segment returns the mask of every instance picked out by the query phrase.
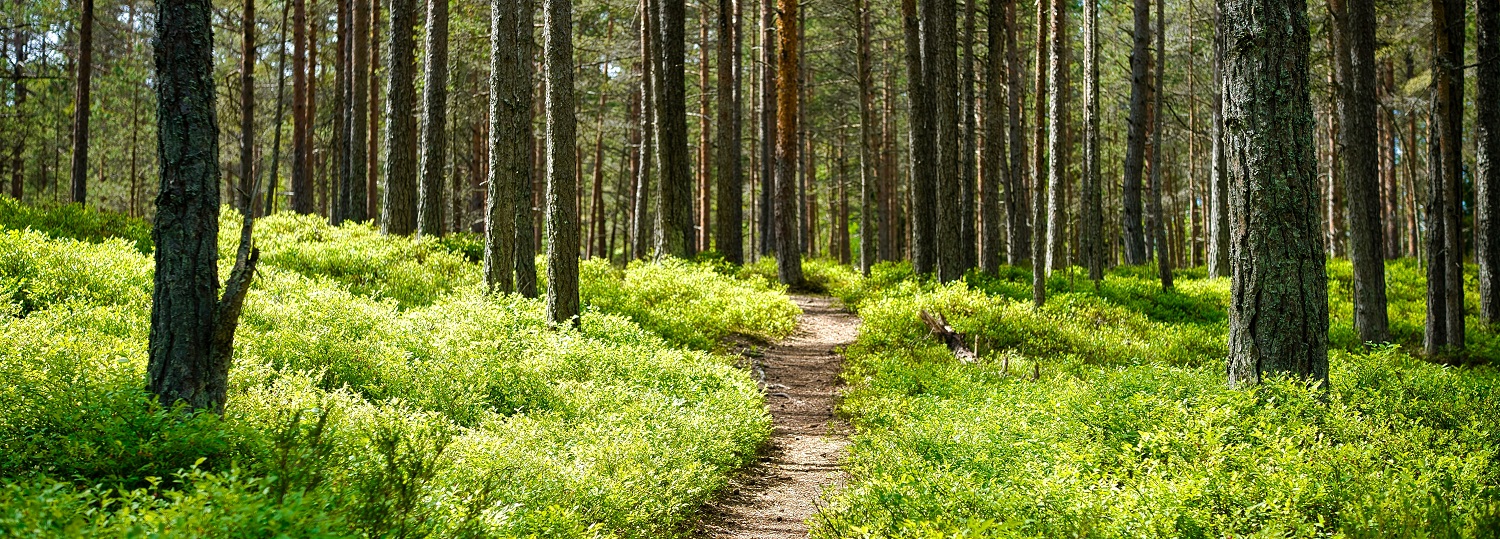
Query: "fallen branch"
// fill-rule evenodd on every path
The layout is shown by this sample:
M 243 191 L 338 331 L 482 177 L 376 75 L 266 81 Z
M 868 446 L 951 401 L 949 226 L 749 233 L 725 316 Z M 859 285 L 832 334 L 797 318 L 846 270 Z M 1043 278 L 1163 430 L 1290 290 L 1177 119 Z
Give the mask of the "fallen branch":
M 935 316 L 925 310 L 920 312 L 920 317 L 929 328 L 933 334 L 937 336 L 943 341 L 958 360 L 963 363 L 973 363 L 977 361 L 977 355 L 964 342 L 964 336 L 952 328 L 941 314 Z

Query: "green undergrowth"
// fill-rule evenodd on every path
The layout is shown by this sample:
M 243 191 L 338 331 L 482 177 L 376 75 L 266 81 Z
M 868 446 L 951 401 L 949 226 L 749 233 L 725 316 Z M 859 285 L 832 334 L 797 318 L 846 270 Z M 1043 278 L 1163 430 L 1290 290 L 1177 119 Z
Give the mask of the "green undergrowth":
M 125 240 L 141 253 L 150 254 L 152 246 L 151 226 L 143 220 L 131 218 L 123 214 L 101 211 L 78 204 L 39 206 L 20 202 L 7 195 L 0 195 L 0 228 L 21 230 L 32 229 L 56 238 L 67 238 L 94 243 L 98 243 L 111 238 L 120 238 Z
M 1049 301 L 1041 310 L 1030 306 L 1030 273 L 1006 267 L 998 276 L 969 275 L 965 282 L 943 285 L 914 281 L 904 263 L 876 266 L 868 279 L 849 271 L 832 291 L 857 308 L 864 321 L 857 342 L 848 347 L 845 377 L 851 385 L 841 409 L 856 427 L 848 467 L 852 479 L 812 521 L 816 537 L 1495 537 L 1500 531 L 1500 376 L 1484 357 L 1494 333 L 1476 322 L 1469 327 L 1478 366 L 1446 367 L 1411 355 L 1420 342 L 1422 282 L 1417 264 L 1401 260 L 1388 265 L 1394 344 L 1364 347 L 1349 328 L 1348 262 L 1331 262 L 1331 386 L 1319 389 L 1278 379 L 1249 390 L 1230 390 L 1225 382 L 1227 279 L 1205 279 L 1200 269 L 1179 272 L 1175 292 L 1164 293 L 1146 268 L 1112 270 L 1098 289 L 1078 275 L 1060 271 L 1049 277 Z M 922 309 L 943 314 L 982 358 L 976 364 L 959 364 L 917 317 Z
M 228 405 L 223 417 L 161 408 L 143 391 L 152 284 L 152 259 L 124 240 L 78 241 L 42 229 L 0 231 L 0 379 L 0 536 L 137 537 L 658 537 L 683 535 L 698 510 L 768 438 L 770 422 L 754 380 L 689 328 L 775 337 L 788 333 L 799 311 L 774 287 L 721 275 L 710 267 L 686 263 L 642 264 L 618 272 L 591 261 L 583 274 L 585 311 L 577 328 L 550 326 L 540 300 L 483 293 L 477 265 L 435 241 L 381 236 L 367 225 L 328 226 L 317 219 L 280 214 L 257 222 L 262 262 L 239 328 Z M 227 210 L 222 222 L 221 271 L 228 272 L 238 218 Z

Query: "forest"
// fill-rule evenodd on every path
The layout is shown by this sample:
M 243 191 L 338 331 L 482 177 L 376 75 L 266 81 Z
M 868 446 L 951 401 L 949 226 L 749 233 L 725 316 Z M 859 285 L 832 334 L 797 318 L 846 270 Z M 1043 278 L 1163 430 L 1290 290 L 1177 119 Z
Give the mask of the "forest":
M 1500 537 L 1500 1 L 1468 0 L 29 0 L 0 2 L 0 428 L 0 537 L 513 538 Z

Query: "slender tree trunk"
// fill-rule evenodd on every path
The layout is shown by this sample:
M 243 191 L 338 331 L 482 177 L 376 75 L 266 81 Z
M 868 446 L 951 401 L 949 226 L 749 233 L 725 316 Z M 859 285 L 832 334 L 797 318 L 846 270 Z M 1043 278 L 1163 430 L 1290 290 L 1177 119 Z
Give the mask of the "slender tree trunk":
M 1084 142 L 1082 202 L 1082 257 L 1090 278 L 1097 283 L 1103 279 L 1104 253 L 1103 211 L 1101 189 L 1099 129 L 1098 0 L 1084 0 L 1085 36 L 1084 96 L 1086 103 L 1084 110 Z
M 1044 143 L 1046 120 L 1044 112 L 1047 95 L 1048 57 L 1049 1 L 1038 0 L 1035 19 L 1037 31 L 1035 62 L 1036 67 L 1034 80 L 1033 169 L 1032 187 L 1033 191 L 1032 219 L 1036 241 L 1032 244 L 1033 302 L 1038 308 L 1045 303 L 1045 286 L 1047 271 L 1048 223 L 1047 219 L 1048 185 L 1045 175 L 1049 164 L 1045 159 L 1045 148 Z
M 1317 166 L 1312 141 L 1314 128 L 1308 74 L 1310 40 L 1305 0 L 1237 0 L 1222 3 L 1222 30 L 1231 43 L 1253 38 L 1258 45 L 1227 47 L 1224 52 L 1226 157 L 1232 230 L 1231 283 L 1227 373 L 1231 386 L 1257 385 L 1266 374 L 1285 373 L 1326 385 L 1328 377 L 1327 335 L 1328 327 L 1327 280 L 1318 212 Z
M 74 107 L 72 171 L 71 175 L 72 201 L 81 204 L 87 204 L 87 182 L 89 146 L 89 132 L 91 105 L 91 89 L 94 0 L 81 0 L 78 42 L 78 61 L 77 65 Z
M 981 237 L 978 261 L 980 270 L 991 274 L 998 270 L 1002 259 L 1001 211 L 1000 198 L 1003 184 L 1008 196 L 1012 188 L 1009 184 L 1009 170 L 1007 165 L 1005 80 L 1007 68 L 1005 64 L 1005 43 L 1006 35 L 1005 11 L 1009 8 L 997 3 L 987 9 L 987 54 L 985 70 L 983 129 L 984 135 L 982 177 L 979 191 Z
M 447 157 L 446 152 L 448 61 L 448 0 L 427 0 L 427 18 L 423 96 L 423 112 L 420 169 L 421 182 L 417 204 L 417 235 L 441 235 L 443 230 L 442 199 Z
M 418 168 L 417 163 L 417 123 L 413 112 L 416 108 L 415 88 L 414 27 L 416 20 L 415 0 L 391 0 L 389 37 L 390 63 L 387 75 L 388 94 L 385 131 L 385 167 L 381 209 L 381 224 L 383 233 L 398 235 L 409 235 L 417 229 Z
M 572 24 L 572 0 L 545 0 L 545 14 L 544 69 L 547 75 L 546 93 L 547 189 L 547 226 L 548 276 L 547 307 L 548 317 L 555 324 L 571 323 L 576 325 L 579 312 L 579 234 L 577 201 L 578 179 L 575 172 L 576 119 L 574 106 Z
M 270 169 L 270 181 L 267 188 L 263 211 L 254 211 L 255 215 L 274 213 L 275 208 L 274 204 L 280 176 L 280 162 L 281 142 L 284 120 L 287 52 L 285 43 L 288 18 L 292 2 L 283 2 L 283 8 L 281 16 L 280 36 L 278 37 L 279 49 L 277 95 L 276 100 L 277 104 L 272 145 L 272 155 Z
M 1019 46 L 1017 41 L 1016 0 L 1001 0 L 1003 2 L 1006 65 L 1009 153 L 1009 177 L 1006 187 L 1006 203 L 1008 226 L 1007 263 L 1014 266 L 1025 266 L 1031 261 L 1032 243 L 1029 191 L 1026 184 L 1027 175 L 1025 130 L 1022 113 L 1024 88 Z
M 381 75 L 379 71 L 380 61 L 380 0 L 370 0 L 369 81 L 368 85 L 369 95 L 367 102 L 368 112 L 366 179 L 365 216 L 369 219 L 377 219 L 380 213 L 379 205 L 381 195 L 376 181 L 380 177 L 379 154 L 379 144 L 381 136 L 379 83 Z
M 221 299 L 219 295 L 218 262 L 219 173 L 215 83 L 213 71 L 212 3 L 208 0 L 164 0 L 158 4 L 155 53 L 160 184 L 153 230 L 155 270 L 147 371 L 149 388 L 164 406 L 182 402 L 190 407 L 221 413 L 226 399 L 234 333 L 259 254 L 250 247 L 252 215 L 245 215 L 236 262 Z
M 741 133 L 742 94 L 740 57 L 742 53 L 741 22 L 741 4 L 739 0 L 719 0 L 718 27 L 719 45 L 717 51 L 717 91 L 719 98 L 717 114 L 717 139 L 716 166 L 718 170 L 717 216 L 715 233 L 719 253 L 731 264 L 745 263 L 742 221 L 744 180 L 743 175 Z
M 711 246 L 711 228 L 710 217 L 714 159 L 713 141 L 711 137 L 709 75 L 710 68 L 709 59 L 708 18 L 709 0 L 699 0 L 699 121 L 700 125 L 698 151 L 696 199 L 694 205 L 694 229 L 696 245 L 702 250 L 709 250 Z M 723 34 L 719 34 L 720 48 L 723 48 Z
M 777 35 L 779 39 L 777 70 L 777 170 L 775 216 L 777 227 L 778 280 L 793 289 L 803 285 L 803 276 L 798 235 L 796 204 L 797 143 L 799 100 L 798 28 L 800 21 L 797 0 L 778 0 Z
M 923 16 L 919 17 L 917 0 L 902 0 L 903 27 L 906 47 L 907 89 L 910 106 L 909 124 L 910 132 L 911 238 L 911 257 L 915 272 L 922 276 L 936 271 L 937 258 L 935 250 L 936 218 L 936 166 L 933 97 L 929 92 L 931 77 L 930 68 L 922 52 L 925 32 L 923 26 L 930 18 Z
M 1209 198 L 1209 230 L 1207 271 L 1210 277 L 1229 276 L 1230 236 L 1227 175 L 1225 157 L 1223 113 L 1224 87 L 1223 62 L 1225 51 L 1225 39 L 1220 8 L 1215 4 L 1215 31 L 1213 47 L 1213 99 L 1211 129 L 1211 164 Z
M 662 0 L 658 8 L 659 16 L 657 28 L 657 53 L 661 70 L 657 76 L 662 85 L 658 89 L 658 160 L 661 166 L 658 201 L 656 250 L 658 255 L 690 258 L 696 254 L 696 239 L 693 228 L 693 182 L 688 159 L 689 154 L 685 94 L 685 2 L 678 0 Z
M 1476 254 L 1479 270 L 1478 276 L 1481 318 L 1490 324 L 1500 321 L 1500 266 L 1500 169 L 1500 112 L 1500 5 L 1488 0 L 1476 0 L 1477 52 L 1478 65 L 1476 73 L 1476 146 L 1475 175 L 1478 236 Z
M 1130 113 L 1125 156 L 1124 186 L 1123 191 L 1124 251 L 1126 263 L 1134 265 L 1148 263 L 1145 233 L 1142 223 L 1142 208 L 1141 197 L 1147 133 L 1147 108 L 1150 97 L 1149 76 L 1151 31 L 1149 18 L 1150 0 L 1134 0 L 1134 26 L 1133 47 L 1130 61 L 1131 75 Z
M 978 234 L 976 228 L 976 204 L 978 173 L 976 106 L 975 98 L 974 39 L 977 0 L 965 0 L 962 54 L 962 65 L 959 71 L 959 80 L 960 146 L 959 202 L 960 208 L 959 217 L 960 221 L 959 244 L 960 272 L 973 268 L 977 265 Z
M 1064 0 L 1050 0 L 1052 4 L 1049 21 L 1051 38 L 1048 57 L 1049 80 L 1050 84 L 1047 116 L 1049 120 L 1048 141 L 1048 185 L 1047 270 L 1064 269 L 1067 265 L 1067 239 L 1066 177 L 1069 151 L 1067 147 L 1068 97 L 1071 92 L 1065 48 L 1068 41 L 1067 31 L 1068 27 L 1067 6 Z
M 350 72 L 349 79 L 351 97 L 348 101 L 349 143 L 347 158 L 349 165 L 349 176 L 347 180 L 347 193 L 340 195 L 347 198 L 345 216 L 349 221 L 362 222 L 369 218 L 366 209 L 368 165 L 368 147 L 369 117 L 366 112 L 369 108 L 370 92 L 369 80 L 370 76 L 370 4 L 364 0 L 347 0 L 351 5 L 351 21 Z
M 322 206 L 318 198 L 322 182 L 318 179 L 322 157 L 316 143 L 317 101 L 317 91 L 319 76 L 318 31 L 321 27 L 324 19 L 321 15 L 314 13 L 309 20 L 306 80 L 307 84 L 305 113 L 307 128 L 304 132 L 307 163 L 305 167 L 306 172 L 304 185 L 293 184 L 293 209 L 299 213 L 312 214 L 318 211 Z
M 308 109 L 308 96 L 309 82 L 307 61 L 309 44 L 306 0 L 292 0 L 293 12 L 292 86 L 293 90 L 292 115 L 293 126 L 292 143 L 292 168 L 290 180 L 292 209 L 301 213 L 311 213 L 311 171 L 309 167 L 311 160 L 310 138 L 308 134 L 311 115 Z M 273 204 L 269 211 L 276 211 Z
M 349 155 L 353 145 L 351 133 L 350 114 L 350 103 L 352 99 L 352 77 L 350 67 L 350 40 L 351 36 L 349 0 L 337 0 L 336 5 L 337 26 L 336 45 L 336 60 L 337 98 L 333 113 L 332 129 L 335 133 L 337 175 L 333 183 L 332 208 L 330 212 L 330 223 L 337 227 L 347 219 L 349 202 L 349 185 L 352 172 Z
M 245 0 L 241 21 L 241 45 L 240 100 L 241 132 L 239 182 L 235 203 L 242 213 L 253 216 L 251 205 L 254 187 L 253 183 L 254 173 L 253 169 L 255 136 L 254 119 L 254 70 L 256 53 L 255 36 L 255 7 L 254 0 Z M 18 98 L 23 98 L 25 92 L 18 92 Z M 21 197 L 16 193 L 15 197 L 18 201 Z
M 1163 211 L 1162 201 L 1163 193 L 1163 169 L 1165 165 L 1162 154 L 1162 132 L 1165 126 L 1165 111 L 1163 107 L 1165 54 L 1164 0 L 1157 0 L 1157 25 L 1155 35 L 1157 40 L 1155 70 L 1155 75 L 1152 79 L 1152 103 L 1150 116 L 1152 139 L 1151 144 L 1151 209 L 1153 234 L 1157 258 L 1158 273 L 1163 289 L 1169 291 L 1173 289 L 1173 255 L 1172 242 L 1168 237 L 1168 220 Z
M 936 223 L 937 270 L 939 282 L 948 282 L 960 279 L 963 273 L 961 250 L 961 215 L 962 152 L 956 41 L 956 0 L 924 0 L 922 6 L 932 6 L 924 15 L 923 26 L 924 65 L 930 70 L 930 76 L 936 138 L 935 142 L 937 196 L 935 205 L 938 209 Z
M 1433 41 L 1432 120 L 1429 124 L 1429 202 L 1426 227 L 1428 272 L 1427 315 L 1424 348 L 1429 355 L 1449 354 L 1462 356 L 1465 345 L 1463 270 L 1463 235 L 1460 218 L 1463 204 L 1461 170 L 1464 41 L 1466 4 L 1461 0 L 1432 0 Z
M 661 0 L 640 0 L 641 17 L 640 25 L 641 59 L 641 144 L 639 148 L 639 170 L 635 181 L 634 220 L 632 234 L 632 258 L 643 259 L 648 256 L 651 244 L 648 240 L 654 227 L 649 215 L 649 203 L 652 186 L 651 178 L 653 174 L 656 139 L 655 121 L 656 101 L 655 93 L 656 65 L 656 53 L 653 45 L 656 21 L 654 4 Z
M 775 5 L 772 0 L 760 0 L 761 10 L 761 37 L 760 126 L 760 151 L 761 159 L 759 173 L 761 179 L 760 206 L 762 218 L 760 231 L 761 235 L 760 254 L 769 255 L 777 251 L 774 204 L 779 167 L 776 163 L 777 156 L 775 145 L 779 138 L 777 132 L 777 59 L 776 50 Z
M 860 165 L 860 256 L 859 267 L 866 276 L 879 257 L 879 230 L 884 226 L 878 201 L 879 179 L 876 170 L 877 133 L 873 105 L 873 92 L 872 61 L 870 44 L 871 24 L 870 6 L 866 0 L 855 0 L 852 13 L 856 32 L 856 81 L 859 93 L 860 137 L 859 159 Z
M 1338 113 L 1342 130 L 1338 136 L 1345 160 L 1342 181 L 1348 196 L 1347 211 L 1349 237 L 1348 249 L 1353 268 L 1354 326 L 1363 342 L 1384 342 L 1389 340 L 1385 285 L 1380 195 L 1379 156 L 1377 149 L 1377 113 L 1375 55 L 1375 8 L 1373 2 L 1351 1 L 1346 9 L 1344 0 L 1329 0 L 1328 5 L 1334 25 L 1333 31 L 1342 35 L 1341 41 L 1347 46 L 1335 56 L 1334 66 L 1339 80 Z

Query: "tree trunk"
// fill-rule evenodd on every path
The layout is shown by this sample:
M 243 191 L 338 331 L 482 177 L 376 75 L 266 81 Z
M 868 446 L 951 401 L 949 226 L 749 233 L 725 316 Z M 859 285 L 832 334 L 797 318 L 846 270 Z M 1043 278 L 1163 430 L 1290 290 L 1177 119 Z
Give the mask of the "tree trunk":
M 423 110 L 420 168 L 421 182 L 417 204 L 417 235 L 442 235 L 443 225 L 442 207 L 447 147 L 446 134 L 447 120 L 448 48 L 448 0 L 427 0 L 427 16 Z
M 1348 251 L 1353 267 L 1354 326 L 1363 342 L 1385 342 L 1389 340 L 1385 285 L 1381 211 L 1379 156 L 1377 152 L 1377 114 L 1375 52 L 1376 25 L 1374 3 L 1361 1 L 1351 2 L 1346 10 L 1344 0 L 1329 0 L 1328 5 L 1334 25 L 1333 31 L 1340 34 L 1346 47 L 1335 58 L 1334 66 L 1338 76 L 1340 96 L 1338 108 L 1342 129 L 1338 136 L 1345 160 L 1342 180 L 1347 195 Z
M 281 15 L 281 34 L 278 38 L 279 48 L 277 69 L 278 75 L 276 102 L 277 103 L 272 146 L 272 155 L 269 175 L 270 179 L 262 209 L 253 213 L 257 215 L 274 213 L 275 208 L 274 204 L 280 176 L 280 166 L 281 138 L 283 130 L 285 106 L 286 66 L 287 61 L 286 46 L 286 31 L 291 2 L 283 2 L 283 9 Z
M 694 204 L 694 225 L 695 243 L 702 250 L 709 250 L 711 246 L 711 230 L 710 217 L 714 159 L 713 142 L 711 137 L 709 75 L 709 52 L 708 23 L 709 0 L 699 0 L 699 122 L 700 126 L 699 135 L 696 192 L 696 198 Z M 724 34 L 719 34 L 720 40 Z
M 310 213 L 312 209 L 311 190 L 311 152 L 309 132 L 311 115 L 308 107 L 309 71 L 307 64 L 309 42 L 306 0 L 292 0 L 293 18 L 292 87 L 293 91 L 292 112 L 293 131 L 292 136 L 292 167 L 290 180 L 292 209 L 301 213 Z M 275 206 L 268 207 L 268 212 L 275 212 Z M 279 198 L 279 192 L 268 195 Z
M 1048 57 L 1049 83 L 1047 118 L 1049 118 L 1048 143 L 1048 186 L 1047 267 L 1049 271 L 1064 268 L 1068 265 L 1066 239 L 1067 210 L 1065 197 L 1067 168 L 1069 151 L 1067 147 L 1068 97 L 1071 92 L 1068 76 L 1067 59 L 1064 50 L 1068 39 L 1067 32 L 1068 24 L 1065 0 L 1050 0 L 1052 4 L 1050 11 L 1050 43 Z
M 192 408 L 221 413 L 226 398 L 234 332 L 258 256 L 250 247 L 251 214 L 245 215 L 239 251 L 222 299 L 218 295 L 218 255 L 219 179 L 215 81 L 213 75 L 212 3 L 208 0 L 168 0 L 158 3 L 155 52 L 160 181 L 153 231 L 156 264 L 148 354 L 148 387 L 164 406 L 182 402 Z
M 380 173 L 379 160 L 379 144 L 382 134 L 380 127 L 380 108 L 379 84 L 381 75 L 379 71 L 380 61 L 380 0 L 370 0 L 369 48 L 368 119 L 366 160 L 365 215 L 368 219 L 377 219 L 379 215 L 380 192 L 377 183 Z
M 1006 86 L 1005 43 L 1007 28 L 1005 21 L 1006 7 L 996 3 L 987 10 L 987 57 L 985 61 L 983 127 L 984 137 L 982 174 L 979 192 L 981 203 L 979 212 L 981 235 L 978 260 L 979 270 L 992 274 L 998 271 L 1002 259 L 1001 210 L 1000 200 L 1002 187 L 1010 194 L 1005 125 L 1005 94 Z
M 760 204 L 761 222 L 761 235 L 760 254 L 769 255 L 776 251 L 776 228 L 774 216 L 774 194 L 776 190 L 776 179 L 779 169 L 776 162 L 775 142 L 779 140 L 776 129 L 777 113 L 777 66 L 774 5 L 772 0 L 760 0 L 761 10 L 761 44 L 760 119 L 760 132 L 759 143 L 761 159 L 759 173 L 761 180 Z
M 1209 195 L 1208 254 L 1207 268 L 1209 277 L 1223 277 L 1229 275 L 1230 237 L 1227 175 L 1225 157 L 1223 112 L 1224 90 L 1223 64 L 1226 47 L 1220 8 L 1215 4 L 1215 31 L 1213 47 L 1213 99 L 1211 127 L 1211 165 Z
M 1026 146 L 1022 108 L 1024 88 L 1019 47 L 1017 41 L 1016 0 L 1002 0 L 1004 7 L 1004 30 L 1005 38 L 1007 101 L 1009 152 L 1009 178 L 1006 187 L 1006 198 L 1008 241 L 1007 263 L 1014 266 L 1026 266 L 1031 259 L 1032 243 L 1029 191 L 1026 184 Z
M 1043 140 L 1045 136 L 1046 119 L 1044 114 L 1047 92 L 1046 84 L 1048 73 L 1046 66 L 1049 59 L 1046 51 L 1050 48 L 1048 39 L 1049 23 L 1049 1 L 1038 0 L 1035 20 L 1037 31 L 1034 84 L 1033 169 L 1032 187 L 1033 191 L 1032 220 L 1034 227 L 1035 240 L 1032 246 L 1033 302 L 1038 308 L 1045 303 L 1045 286 L 1047 270 L 1048 224 L 1047 204 L 1048 200 L 1046 171 L 1048 164 L 1045 160 Z
M 518 223 L 529 222 L 530 200 L 523 200 L 516 194 L 524 185 L 529 193 L 533 160 L 530 154 L 533 69 L 529 52 L 531 47 L 530 0 L 494 0 L 491 4 L 491 49 L 489 89 L 489 171 L 486 210 L 486 247 L 484 257 L 484 272 L 486 284 L 492 291 L 508 293 L 515 291 L 515 265 Z
M 416 105 L 414 82 L 414 27 L 416 20 L 415 0 L 391 0 L 389 37 L 390 63 L 387 74 L 388 96 L 386 112 L 384 190 L 382 194 L 381 223 L 383 233 L 398 235 L 411 235 L 417 228 L 417 127 L 414 112 Z
M 659 15 L 657 33 L 658 80 L 661 84 L 658 90 L 658 161 L 661 167 L 658 202 L 656 241 L 657 255 L 690 258 L 697 253 L 693 222 L 693 180 L 688 160 L 689 152 L 685 94 L 685 2 L 677 0 L 662 0 L 657 8 Z
M 909 125 L 910 131 L 911 238 L 911 257 L 915 273 L 922 275 L 932 274 L 936 269 L 937 261 L 935 240 L 936 230 L 936 156 L 934 96 L 929 93 L 932 79 L 930 66 L 922 53 L 926 32 L 924 27 L 931 19 L 924 14 L 919 17 L 917 0 L 901 0 L 906 53 L 908 92 L 910 107 Z
M 860 135 L 860 261 L 859 266 L 864 275 L 869 275 L 870 269 L 880 256 L 879 237 L 885 226 L 878 200 L 879 177 L 876 172 L 877 130 L 873 101 L 874 84 L 872 74 L 872 60 L 870 44 L 872 30 L 869 0 L 854 0 L 853 11 L 856 35 L 856 79 L 859 95 Z
M 73 149 L 71 175 L 72 201 L 81 204 L 87 204 L 87 181 L 89 146 L 89 134 L 91 103 L 91 89 L 94 0 L 81 0 L 78 42 L 79 48 L 74 102 Z
M 1142 221 L 1142 175 L 1144 168 L 1147 127 L 1147 108 L 1150 97 L 1149 76 L 1151 31 L 1149 18 L 1150 0 L 1134 0 L 1134 24 L 1133 47 L 1130 60 L 1131 72 L 1131 85 L 1129 122 L 1125 153 L 1123 199 L 1124 245 L 1125 263 L 1134 265 L 1148 263 L 1145 233 Z
M 369 117 L 366 111 L 369 107 L 370 51 L 370 4 L 362 0 L 347 0 L 351 5 L 351 25 L 350 70 L 349 80 L 351 97 L 348 101 L 349 149 L 346 158 L 349 164 L 349 175 L 347 183 L 346 205 L 345 218 L 357 222 L 363 222 L 369 218 L 366 209 L 368 165 L 368 147 Z
M 330 223 L 336 227 L 347 219 L 349 195 L 349 182 L 351 175 L 349 156 L 352 145 L 349 118 L 349 104 L 352 100 L 352 86 L 349 57 L 350 51 L 350 25 L 349 0 L 337 0 L 336 5 L 336 59 L 335 64 L 337 88 L 336 106 L 332 110 L 332 129 L 335 134 L 334 140 L 336 157 L 336 176 L 331 185 L 332 197 L 330 216 Z
M 14 110 L 21 111 L 28 97 L 28 89 L 21 67 L 27 63 L 26 45 L 30 34 L 23 29 L 14 29 L 13 34 L 15 53 L 13 68 Z M 25 173 L 24 156 L 28 130 L 24 128 L 16 133 L 11 155 L 11 197 L 17 201 L 22 201 L 24 193 Z M 138 126 L 134 116 L 138 98 L 132 101 L 132 160 L 134 156 L 134 134 Z M 132 23 L 135 11 L 132 9 Z
M 1163 195 L 1163 178 L 1162 133 L 1165 127 L 1165 111 L 1163 107 L 1165 50 L 1164 0 L 1157 0 L 1157 25 L 1155 35 L 1157 40 L 1155 68 L 1155 75 L 1152 79 L 1151 95 L 1153 100 L 1150 117 L 1152 138 L 1151 145 L 1151 211 L 1154 242 L 1156 247 L 1158 273 L 1163 289 L 1169 291 L 1173 289 L 1173 248 L 1168 233 L 1168 220 L 1163 211 L 1162 199 Z
M 635 180 L 634 219 L 632 233 L 632 259 L 643 259 L 648 256 L 651 244 L 648 240 L 654 228 L 649 215 L 650 195 L 653 191 L 651 179 L 655 168 L 654 163 L 656 141 L 655 114 L 657 103 L 655 95 L 656 55 L 653 44 L 655 31 L 655 3 L 661 0 L 640 0 L 641 84 L 640 96 L 642 111 L 640 118 L 641 144 L 639 148 L 639 163 L 638 174 Z
M 717 249 L 727 262 L 741 264 L 745 263 L 743 229 L 743 190 L 744 186 L 741 135 L 741 119 L 742 103 L 740 58 L 742 53 L 741 22 L 741 5 L 739 0 L 719 0 L 718 7 L 717 91 L 719 98 L 717 113 L 717 142 L 718 150 L 715 154 L 718 177 L 716 228 Z
M 572 24 L 572 0 L 545 0 L 544 69 L 547 75 L 546 93 L 547 191 L 547 308 L 548 318 L 555 324 L 571 323 L 576 325 L 579 312 L 579 235 L 577 202 L 578 180 L 574 169 L 576 157 L 576 121 L 574 103 Z
M 1429 124 L 1429 204 L 1427 214 L 1427 258 L 1428 266 L 1427 319 L 1423 350 L 1430 355 L 1448 354 L 1461 355 L 1465 346 L 1463 270 L 1463 235 L 1461 225 L 1462 198 L 1461 156 L 1463 105 L 1463 67 L 1466 4 L 1461 0 L 1432 0 L 1433 41 L 1432 120 Z
M 1082 257 L 1090 278 L 1097 283 L 1103 279 L 1104 251 L 1103 212 L 1101 190 L 1099 131 L 1098 0 L 1084 0 L 1085 35 L 1084 98 L 1087 102 L 1084 111 L 1084 143 L 1082 201 Z
M 254 0 L 245 0 L 241 21 L 241 40 L 240 106 L 241 126 L 239 184 L 234 202 L 243 214 L 253 215 L 250 205 L 253 197 L 255 128 L 254 127 L 254 97 L 255 35 L 255 9 Z M 24 98 L 24 92 L 18 91 L 18 99 Z M 19 192 L 14 197 L 20 199 Z
M 929 66 L 933 107 L 936 129 L 935 149 L 937 177 L 936 220 L 937 271 L 939 282 L 950 282 L 962 278 L 961 233 L 961 166 L 963 162 L 960 132 L 961 126 L 956 59 L 956 0 L 924 0 L 923 6 L 932 6 L 923 16 L 924 65 Z
M 1478 275 L 1481 317 L 1488 323 L 1500 322 L 1500 266 L 1500 203 L 1500 152 L 1500 5 L 1488 0 L 1476 0 L 1477 38 L 1477 56 L 1479 63 L 1476 73 L 1476 145 L 1475 176 L 1478 236 L 1476 254 L 1479 270 Z
M 1231 274 L 1227 375 L 1231 386 L 1243 387 L 1259 383 L 1267 374 L 1284 373 L 1326 385 L 1328 377 L 1327 335 L 1328 325 L 1327 281 L 1318 210 L 1317 164 L 1312 143 L 1314 128 L 1308 74 L 1310 39 L 1304 0 L 1239 0 L 1222 3 L 1222 30 L 1227 43 L 1255 43 L 1251 46 L 1226 47 L 1224 54 L 1224 101 L 1226 157 L 1232 230 Z
M 797 145 L 799 96 L 798 27 L 800 22 L 797 0 L 778 0 L 777 33 L 779 40 L 777 70 L 777 170 L 775 216 L 777 227 L 777 240 L 778 280 L 792 289 L 804 285 L 798 233 L 796 202 Z
M 965 5 L 963 30 L 962 65 L 959 72 L 959 91 L 960 135 L 961 143 L 958 147 L 960 152 L 959 197 L 960 210 L 958 216 L 960 221 L 959 236 L 959 268 L 960 274 L 976 266 L 978 241 L 976 226 L 976 203 L 978 172 L 976 109 L 975 103 L 974 37 L 977 0 L 964 0 Z

